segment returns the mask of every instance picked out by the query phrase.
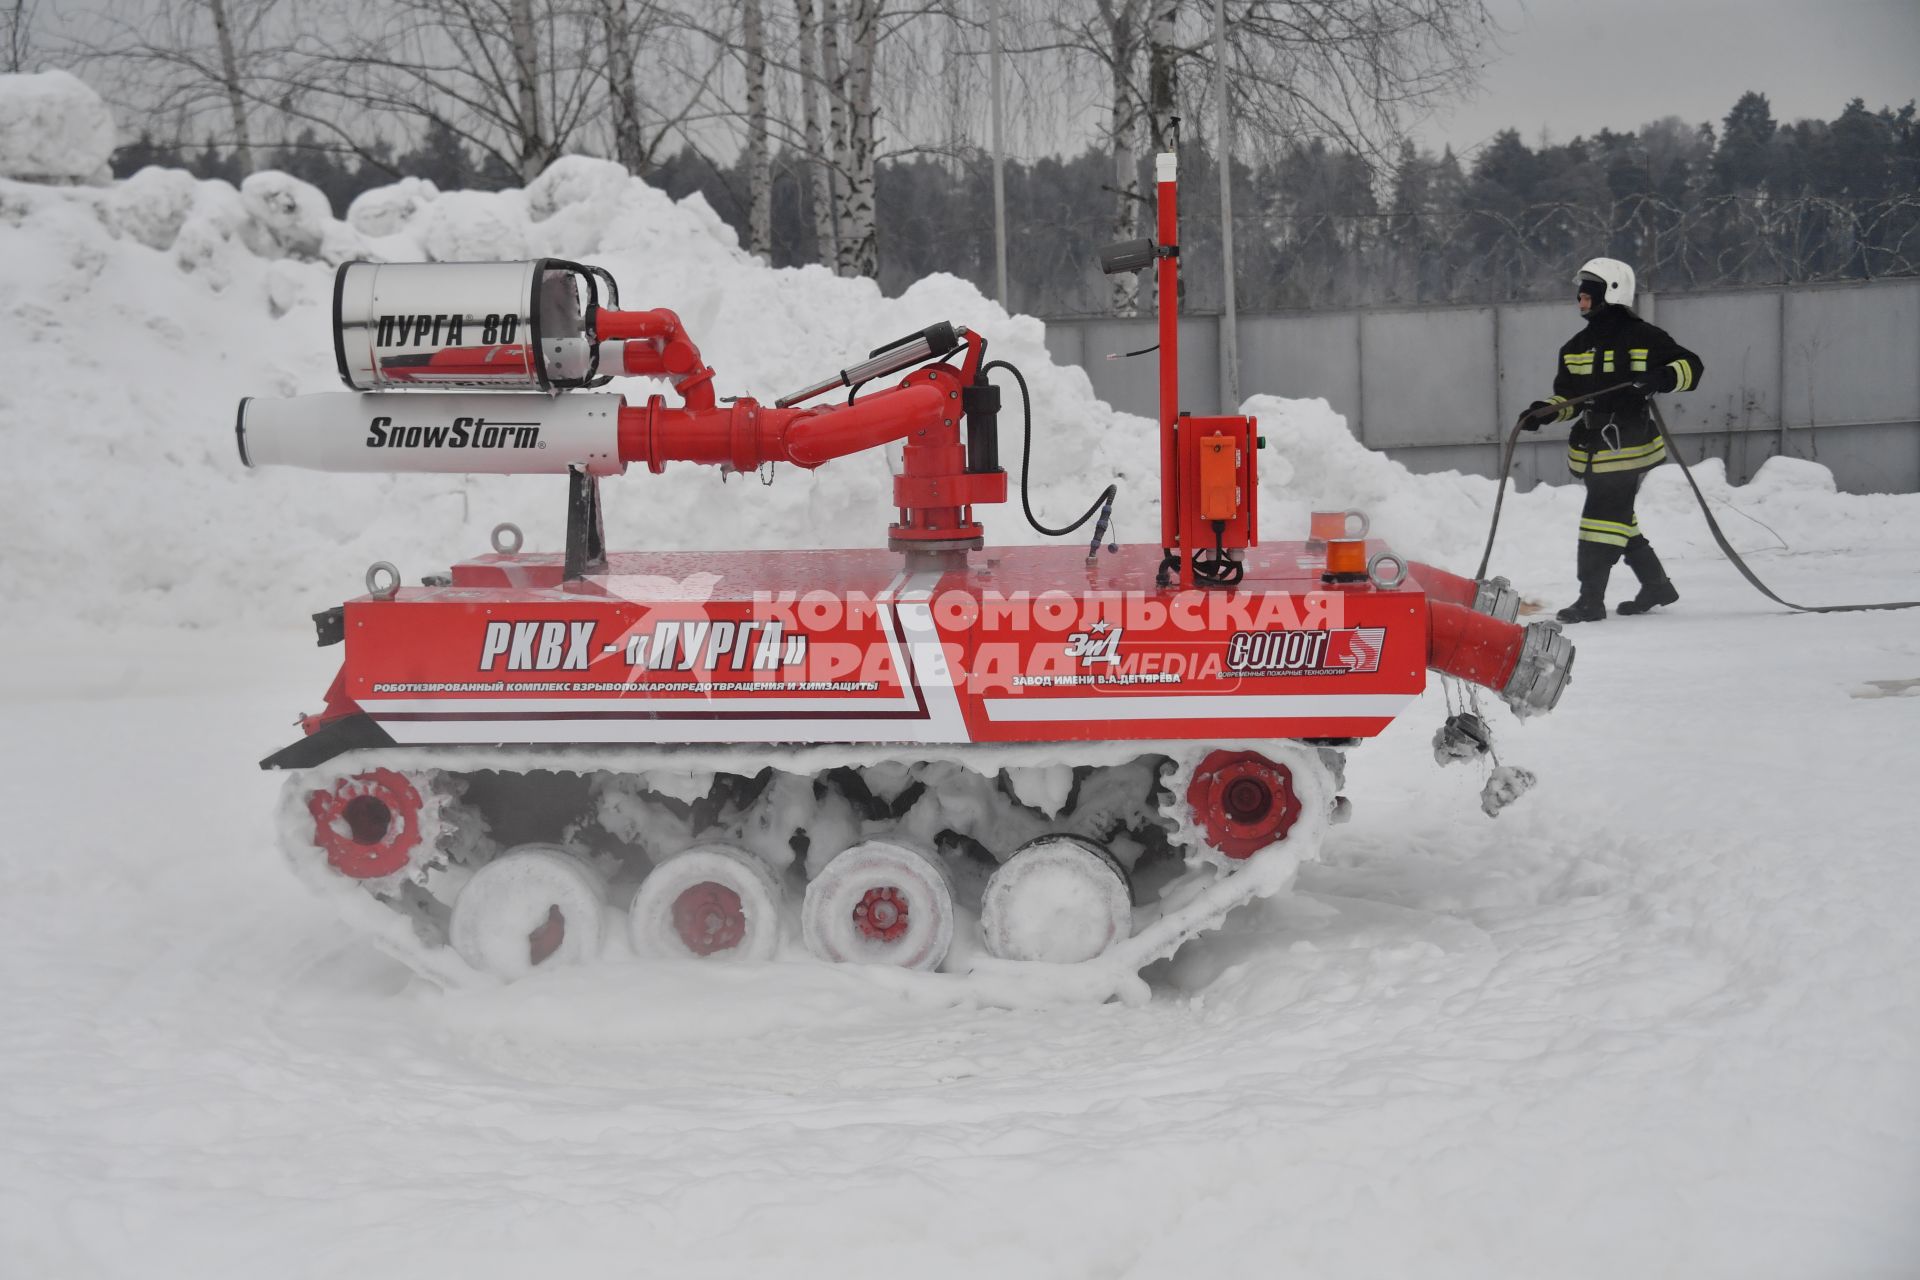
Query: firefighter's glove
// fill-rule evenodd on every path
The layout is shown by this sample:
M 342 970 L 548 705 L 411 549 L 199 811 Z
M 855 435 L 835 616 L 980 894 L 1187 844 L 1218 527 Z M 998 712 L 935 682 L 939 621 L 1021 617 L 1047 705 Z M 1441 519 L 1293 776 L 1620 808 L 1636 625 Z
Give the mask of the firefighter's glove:
M 1520 416 L 1520 424 L 1523 429 L 1529 431 L 1537 431 L 1543 424 L 1556 418 L 1559 413 L 1559 406 L 1544 400 L 1535 400 Z
M 1674 390 L 1676 380 L 1671 369 L 1658 369 L 1636 375 L 1631 383 L 1641 394 L 1649 396 Z

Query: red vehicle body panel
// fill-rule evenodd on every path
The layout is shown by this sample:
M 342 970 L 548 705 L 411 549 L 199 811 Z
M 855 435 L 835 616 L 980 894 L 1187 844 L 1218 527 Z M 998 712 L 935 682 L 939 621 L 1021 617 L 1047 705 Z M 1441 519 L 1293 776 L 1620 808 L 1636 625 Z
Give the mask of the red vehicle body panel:
M 906 574 L 900 554 L 880 550 L 614 553 L 605 572 L 564 583 L 559 556 L 491 555 L 454 566 L 451 586 L 401 589 L 393 598 L 362 597 L 345 605 L 346 661 L 328 717 L 362 709 L 398 743 L 1004 743 L 1095 740 L 1364 737 L 1378 733 L 1425 688 L 1429 644 L 1427 598 L 1411 578 L 1399 588 L 1322 583 L 1323 558 L 1298 542 L 1250 549 L 1244 583 L 1234 591 L 1154 588 L 1160 548 L 1132 545 L 1089 563 L 1077 546 L 1018 547 L 975 553 L 966 570 Z

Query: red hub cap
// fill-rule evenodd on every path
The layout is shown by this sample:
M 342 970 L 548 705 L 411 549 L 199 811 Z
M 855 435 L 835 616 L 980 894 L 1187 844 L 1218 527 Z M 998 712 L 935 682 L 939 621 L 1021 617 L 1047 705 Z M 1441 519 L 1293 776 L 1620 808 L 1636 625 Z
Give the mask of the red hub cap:
M 852 913 L 856 927 L 862 935 L 878 941 L 893 942 L 906 933 L 909 923 L 909 904 L 905 895 L 894 886 L 870 888 L 855 906 Z
M 1243 859 L 1287 835 L 1303 808 L 1292 784 L 1290 769 L 1253 752 L 1215 751 L 1204 759 L 1189 785 L 1187 801 L 1212 846 L 1231 859 Z
M 706 956 L 738 947 L 745 936 L 747 922 L 740 897 L 734 890 L 708 880 L 688 888 L 675 899 L 671 908 L 674 927 L 680 939 L 694 955 Z
M 329 866 L 355 879 L 375 879 L 405 869 L 411 851 L 421 842 L 420 815 L 422 800 L 413 783 L 402 774 L 389 769 L 378 769 L 339 781 L 330 791 L 315 791 L 308 796 L 309 811 L 315 823 L 314 843 L 326 853 Z
M 538 966 L 550 957 L 565 941 L 565 918 L 558 904 L 550 905 L 546 920 L 529 934 L 529 957 L 531 965 Z

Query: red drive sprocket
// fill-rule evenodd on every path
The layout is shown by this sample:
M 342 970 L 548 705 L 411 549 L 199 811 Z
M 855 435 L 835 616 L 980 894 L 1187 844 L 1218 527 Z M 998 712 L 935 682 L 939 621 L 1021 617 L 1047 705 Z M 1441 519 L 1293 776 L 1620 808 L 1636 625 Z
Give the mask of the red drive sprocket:
M 329 866 L 353 879 L 376 879 L 405 869 L 411 852 L 421 841 L 421 795 L 412 782 L 399 772 L 381 768 L 340 780 L 330 789 L 311 792 L 307 806 L 314 820 L 314 843 L 326 853 Z
M 1186 799 L 1210 844 L 1228 858 L 1240 860 L 1285 837 L 1303 810 L 1289 769 L 1255 752 L 1215 750 L 1203 760 L 1190 781 Z

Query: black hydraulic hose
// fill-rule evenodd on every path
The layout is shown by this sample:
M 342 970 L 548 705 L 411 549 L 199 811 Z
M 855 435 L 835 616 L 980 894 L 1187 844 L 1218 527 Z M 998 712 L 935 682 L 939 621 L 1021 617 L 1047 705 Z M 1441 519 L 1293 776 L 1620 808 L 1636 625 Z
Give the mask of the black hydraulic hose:
M 1196 579 L 1209 586 L 1228 587 L 1239 585 L 1244 580 L 1245 564 L 1229 556 L 1223 545 L 1225 520 L 1213 520 L 1212 527 L 1215 537 L 1215 546 L 1211 557 L 1205 557 L 1197 550 L 1193 557 L 1193 572 Z
M 1017 367 L 1006 361 L 997 359 L 980 366 L 982 376 L 997 368 L 1004 369 L 1014 376 L 1023 400 L 1023 440 L 1020 487 L 1023 510 L 1027 521 L 1037 531 L 1049 537 L 1064 537 L 1078 530 L 1097 514 L 1102 517 L 1098 532 L 1103 533 L 1110 519 L 1112 505 L 1117 495 L 1117 484 L 1109 484 L 1082 515 L 1064 527 L 1054 528 L 1042 523 L 1035 515 L 1031 504 L 1029 488 L 1030 458 L 1033 432 L 1031 399 L 1028 385 Z

